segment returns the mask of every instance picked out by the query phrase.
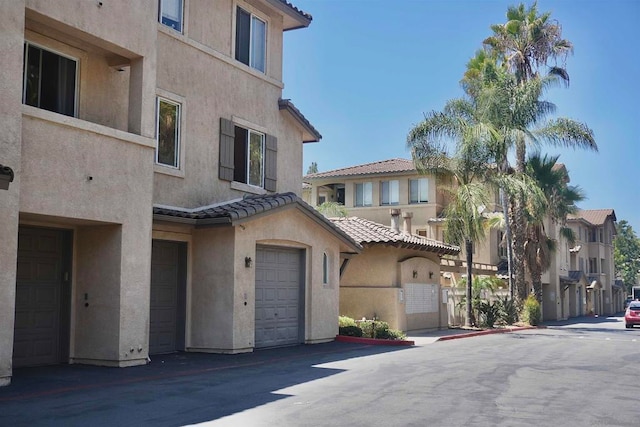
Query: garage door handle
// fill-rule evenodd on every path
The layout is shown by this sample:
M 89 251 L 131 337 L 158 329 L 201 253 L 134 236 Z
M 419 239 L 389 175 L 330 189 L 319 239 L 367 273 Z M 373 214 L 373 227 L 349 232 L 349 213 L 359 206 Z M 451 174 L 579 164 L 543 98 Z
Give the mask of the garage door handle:
M 279 313 L 274 313 L 274 316 L 277 316 L 278 314 Z

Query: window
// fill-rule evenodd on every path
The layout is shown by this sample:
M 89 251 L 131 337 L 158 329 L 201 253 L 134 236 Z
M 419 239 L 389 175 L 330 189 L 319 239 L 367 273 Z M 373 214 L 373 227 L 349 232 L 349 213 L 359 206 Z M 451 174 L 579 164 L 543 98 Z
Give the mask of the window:
M 237 182 L 263 188 L 269 191 L 276 191 L 277 171 L 277 137 L 236 125 L 231 121 L 221 117 L 219 161 L 219 179 Z
M 336 202 L 341 205 L 345 205 L 345 187 L 342 185 L 340 185 L 336 187 Z
M 428 203 L 428 178 L 419 178 L 421 179 L 410 180 L 410 203 Z
M 325 253 L 327 252 L 323 253 L 323 282 L 321 282 L 325 285 L 329 283 L 329 261 L 327 253 Z
M 416 231 L 417 235 L 424 237 L 428 236 L 427 235 L 427 230 L 425 229 L 417 229 Z
M 325 203 L 326 201 L 326 196 L 318 196 L 318 205 L 321 205 Z
M 77 61 L 60 55 L 36 46 L 26 42 L 24 55 L 23 86 L 23 103 L 32 106 L 73 117 L 76 111 L 76 89 Z
M 179 167 L 180 126 L 180 104 L 164 99 L 158 98 L 157 144 L 156 155 L 156 163 L 177 168 Z
M 234 181 L 248 184 L 259 187 L 263 187 L 263 182 L 264 176 L 263 171 L 264 149 L 264 135 L 260 133 L 237 126 L 235 126 L 234 161 Z
M 237 60 L 251 67 L 264 73 L 266 60 L 266 22 L 260 19 L 254 15 L 238 6 L 236 13 L 236 37 L 235 56 Z
M 372 206 L 372 182 L 367 182 L 363 183 L 356 184 L 355 206 Z
M 182 32 L 183 12 L 183 0 L 160 0 L 159 9 L 159 20 L 162 24 L 172 28 L 177 31 Z
M 597 273 L 597 259 L 595 258 L 589 258 L 589 273 Z
M 381 182 L 381 205 L 397 205 L 399 202 L 399 180 L 393 180 L 391 181 L 385 181 Z
M 499 257 L 504 258 L 508 257 L 507 256 L 507 246 L 506 248 L 507 243 L 505 240 L 505 235 L 502 231 L 498 231 L 497 237 L 498 249 L 498 253 Z

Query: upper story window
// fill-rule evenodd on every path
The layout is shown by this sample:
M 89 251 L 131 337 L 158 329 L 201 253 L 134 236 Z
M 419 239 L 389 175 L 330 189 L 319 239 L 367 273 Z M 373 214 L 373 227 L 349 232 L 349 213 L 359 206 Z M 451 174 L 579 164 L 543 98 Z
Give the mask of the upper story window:
M 264 73 L 266 61 L 266 32 L 267 26 L 266 22 L 247 11 L 237 6 L 236 17 L 236 36 L 235 59 L 251 67 Z
M 366 182 L 364 183 L 359 183 L 355 185 L 355 206 L 372 206 L 372 182 Z
M 180 139 L 180 104 L 162 98 L 158 98 L 157 115 L 157 138 L 156 163 L 176 168 L 179 168 Z
M 162 24 L 172 28 L 177 31 L 182 32 L 183 30 L 183 0 L 159 0 L 159 20 Z
M 414 179 L 409 181 L 410 187 L 410 197 L 409 199 L 410 203 L 428 203 L 428 178 L 421 178 L 419 179 Z
M 258 187 L 263 187 L 264 175 L 264 134 L 260 133 L 237 126 L 235 126 L 234 161 L 234 181 L 244 183 Z
M 23 103 L 29 105 L 73 117 L 76 113 L 77 61 L 25 42 L 23 81 Z
M 277 169 L 277 137 L 240 126 L 229 120 L 221 118 L 219 161 L 219 179 L 236 182 L 262 188 L 269 191 L 276 191 Z
M 395 205 L 399 203 L 399 180 L 392 180 L 390 181 L 385 181 L 381 182 L 381 205 Z

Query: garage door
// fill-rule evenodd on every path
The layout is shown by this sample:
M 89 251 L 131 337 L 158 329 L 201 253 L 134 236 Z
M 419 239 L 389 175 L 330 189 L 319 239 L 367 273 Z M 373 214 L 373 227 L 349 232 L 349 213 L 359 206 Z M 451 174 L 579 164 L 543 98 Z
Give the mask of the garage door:
M 69 326 L 70 304 L 68 268 L 70 249 L 69 244 L 70 240 L 68 231 L 22 227 L 19 229 L 18 244 L 15 318 L 13 362 L 14 367 L 58 364 L 68 361 Z
M 174 242 L 153 240 L 152 249 L 150 307 L 149 354 L 156 354 L 169 353 L 184 350 L 184 343 L 186 296 L 186 244 L 181 242 Z
M 258 247 L 256 254 L 256 272 L 255 347 L 260 348 L 297 344 L 304 342 L 304 290 L 302 276 L 302 268 L 303 252 L 300 250 Z

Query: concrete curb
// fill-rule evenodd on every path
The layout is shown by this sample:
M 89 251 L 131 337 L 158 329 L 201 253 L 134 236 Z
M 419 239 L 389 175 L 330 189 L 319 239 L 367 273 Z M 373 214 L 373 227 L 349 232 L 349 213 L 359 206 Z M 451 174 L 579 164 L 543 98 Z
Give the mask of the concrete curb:
M 378 339 L 357 337 L 349 336 L 337 335 L 334 341 L 343 342 L 373 345 L 398 346 L 411 346 L 415 345 L 415 341 L 403 340 L 398 340 Z
M 462 333 L 458 334 L 440 337 L 435 341 L 442 341 L 479 336 L 486 335 L 502 333 L 507 333 L 520 331 L 524 330 L 539 329 L 543 329 L 547 326 L 524 326 L 522 327 L 513 327 L 493 329 L 483 330 L 466 333 Z

